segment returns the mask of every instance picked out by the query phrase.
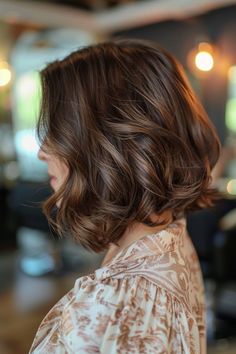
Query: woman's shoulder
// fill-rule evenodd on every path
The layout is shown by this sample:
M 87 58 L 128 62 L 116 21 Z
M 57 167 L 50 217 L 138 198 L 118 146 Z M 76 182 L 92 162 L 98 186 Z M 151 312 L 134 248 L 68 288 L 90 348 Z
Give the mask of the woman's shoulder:
M 192 352 L 198 354 L 199 338 L 204 339 L 205 331 L 203 318 L 200 324 L 195 317 L 177 297 L 172 293 L 140 275 L 129 275 L 122 277 L 109 277 L 101 279 L 96 279 L 96 273 L 91 274 L 77 279 L 73 289 L 57 303 L 45 318 L 40 327 L 33 346 L 32 353 L 57 353 L 56 348 L 66 348 L 65 353 L 79 352 L 84 353 L 99 352 L 106 353 L 131 352 L 140 347 L 146 352 L 150 350 L 161 350 L 165 352 L 170 337 L 176 347 L 174 352 L 180 352 L 183 344 L 174 342 L 180 327 L 184 325 L 182 341 L 188 342 L 189 333 L 196 337 L 191 345 L 196 350 Z
M 65 295 L 52 309 L 44 319 L 37 333 L 33 348 L 45 348 L 41 351 L 35 350 L 30 353 L 56 353 L 55 348 L 60 347 L 67 348 L 68 353 L 78 352 L 85 353 L 93 352 L 116 353 L 127 348 L 132 352 L 137 344 L 144 346 L 145 350 L 153 349 L 158 344 L 162 343 L 164 352 L 170 335 L 174 336 L 175 330 L 170 334 L 168 328 L 176 329 L 176 336 L 180 327 L 185 325 L 183 340 L 190 340 L 186 337 L 191 334 L 195 338 L 193 344 L 197 349 L 199 337 L 203 342 L 205 337 L 204 298 L 201 280 L 197 275 L 199 271 L 198 261 L 193 247 L 184 229 L 176 229 L 172 231 L 149 235 L 133 244 L 115 258 L 113 262 L 77 279 L 72 290 Z M 159 335 L 160 341 L 155 340 Z M 142 344 L 140 338 L 144 338 Z M 201 352 L 196 350 L 192 353 Z M 181 352 L 176 349 L 174 352 Z

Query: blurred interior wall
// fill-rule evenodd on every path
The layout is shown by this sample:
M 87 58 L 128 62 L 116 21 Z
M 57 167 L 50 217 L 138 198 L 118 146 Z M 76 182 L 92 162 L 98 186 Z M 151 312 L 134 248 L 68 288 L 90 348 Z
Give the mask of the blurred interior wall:
M 146 26 L 115 33 L 114 36 L 150 39 L 155 41 L 168 50 L 177 57 L 188 72 L 187 58 L 190 51 L 196 46 L 199 41 L 209 41 L 215 45 L 218 50 L 220 64 L 215 66 L 213 70 L 201 80 L 202 100 L 209 115 L 216 127 L 219 135 L 222 142 L 224 142 L 226 135 L 226 130 L 224 117 L 225 115 L 225 107 L 227 96 L 227 89 L 228 85 L 227 76 L 227 67 L 236 64 L 236 6 L 229 6 L 229 7 L 218 9 L 197 17 L 191 18 L 187 20 L 171 21 L 167 21 Z

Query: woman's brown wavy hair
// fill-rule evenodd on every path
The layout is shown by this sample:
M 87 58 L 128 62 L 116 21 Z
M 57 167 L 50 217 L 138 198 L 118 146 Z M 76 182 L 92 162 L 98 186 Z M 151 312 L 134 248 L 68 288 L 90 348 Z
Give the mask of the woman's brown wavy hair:
M 155 224 L 150 220 L 150 214 L 156 214 L 171 210 L 175 220 L 185 215 L 187 211 L 211 206 L 217 195 L 216 191 L 210 187 L 212 169 L 218 160 L 220 145 L 216 132 L 206 113 L 193 92 L 179 63 L 167 52 L 154 43 L 142 40 L 120 39 L 85 47 L 72 53 L 63 60 L 58 60 L 50 64 L 41 72 L 42 90 L 42 104 L 37 130 L 43 148 L 49 150 L 66 163 L 69 169 L 69 174 L 64 184 L 44 203 L 44 209 L 49 221 L 59 233 L 69 232 L 86 248 L 99 252 L 105 250 L 111 242 L 116 243 L 128 227 L 134 222 L 140 222 L 150 226 L 160 225 L 163 220 Z M 61 203 L 55 214 L 55 206 L 60 199 Z

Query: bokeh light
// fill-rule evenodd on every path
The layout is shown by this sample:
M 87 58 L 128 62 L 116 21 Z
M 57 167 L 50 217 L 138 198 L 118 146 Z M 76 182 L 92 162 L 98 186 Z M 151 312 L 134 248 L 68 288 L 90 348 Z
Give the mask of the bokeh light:
M 232 195 L 236 195 L 236 179 L 233 179 L 229 181 L 226 188 L 227 188 L 227 192 Z
M 195 57 L 195 64 L 198 69 L 202 71 L 209 71 L 213 68 L 214 64 L 214 60 L 213 57 L 211 53 L 206 51 L 201 51 L 197 53 Z
M 0 86 L 6 86 L 11 80 L 12 74 L 8 63 L 4 61 L 0 62 Z

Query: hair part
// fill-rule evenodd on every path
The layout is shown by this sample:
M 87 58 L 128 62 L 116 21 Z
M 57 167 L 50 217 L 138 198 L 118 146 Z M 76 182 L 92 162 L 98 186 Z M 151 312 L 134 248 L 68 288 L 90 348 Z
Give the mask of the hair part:
M 188 211 L 210 207 L 218 197 L 217 191 L 211 187 L 211 171 L 219 158 L 220 144 L 215 128 L 191 88 L 180 64 L 167 52 L 154 43 L 141 40 L 115 40 L 83 48 L 72 53 L 64 59 L 50 64 L 41 72 L 42 88 L 42 102 L 37 131 L 43 147 L 48 149 L 67 164 L 69 171 L 68 177 L 60 189 L 47 200 L 43 208 L 50 223 L 60 233 L 66 231 L 70 233 L 86 248 L 98 252 L 107 248 L 110 242 L 116 243 L 130 225 L 135 222 L 140 222 L 150 226 L 162 225 L 166 220 L 153 223 L 150 218 L 151 213 L 160 214 L 171 209 L 174 220 L 184 216 Z M 60 199 L 61 203 L 54 218 L 52 212 Z

